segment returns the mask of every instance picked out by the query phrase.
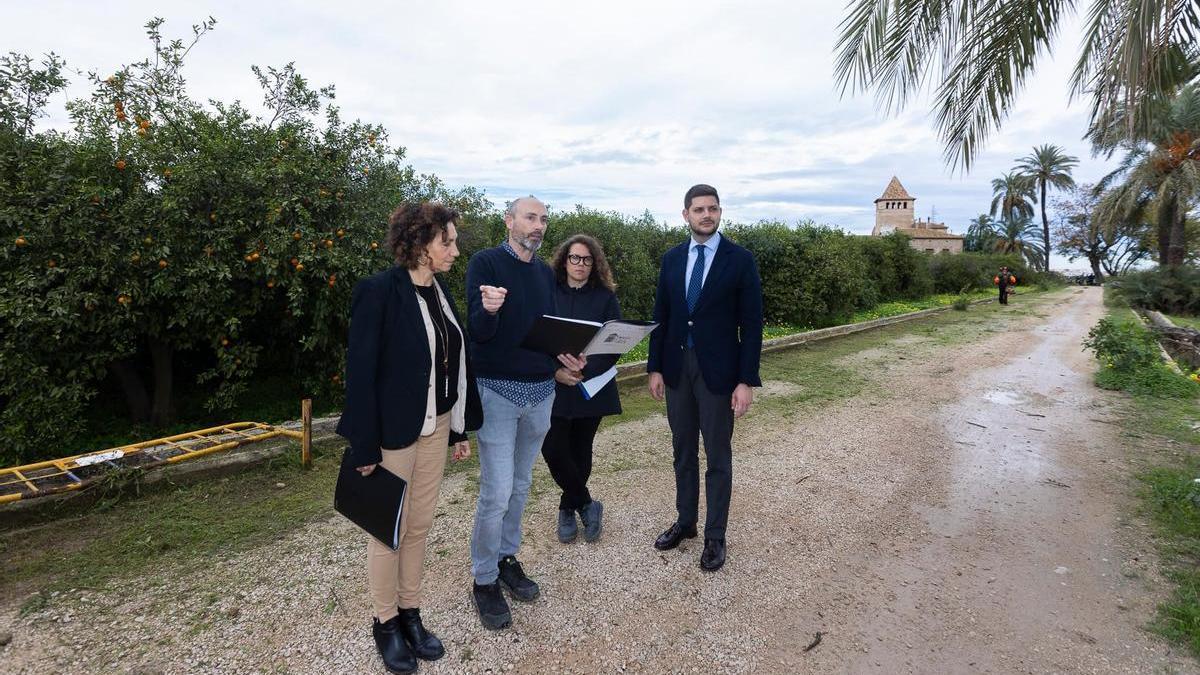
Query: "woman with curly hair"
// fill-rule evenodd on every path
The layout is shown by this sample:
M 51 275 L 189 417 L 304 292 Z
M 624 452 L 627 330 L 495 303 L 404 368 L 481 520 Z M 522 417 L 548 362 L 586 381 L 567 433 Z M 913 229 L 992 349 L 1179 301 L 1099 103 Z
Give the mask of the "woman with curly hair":
M 466 432 L 478 429 L 482 420 L 480 401 L 456 307 L 443 280 L 436 276 L 450 269 L 459 253 L 456 243 L 459 212 L 437 203 L 406 203 L 390 215 L 388 243 L 397 263 L 387 270 L 359 281 L 353 292 L 348 350 L 345 406 L 336 431 L 348 440 L 355 467 L 365 476 L 381 467 L 403 478 L 408 484 L 400 525 L 399 546 L 395 551 L 370 536 L 367 543 L 367 571 L 373 611 L 373 637 L 386 669 L 393 673 L 414 672 L 418 660 L 436 660 L 445 654 L 440 640 L 424 628 L 420 615 L 422 569 L 449 446 L 453 447 L 453 461 L 461 461 L 471 454 Z
M 616 355 L 595 355 L 589 357 L 583 371 L 572 371 L 564 367 L 556 372 L 556 397 L 553 405 L 550 428 L 543 442 L 542 453 L 553 477 L 561 490 L 557 532 L 559 540 L 564 543 L 574 541 L 578 533 L 577 512 L 584 528 L 584 539 L 589 542 L 597 540 L 601 535 L 603 503 L 591 497 L 587 485 L 591 473 L 593 440 L 603 417 L 622 413 L 616 382 L 610 382 L 588 400 L 577 385 L 580 381 L 600 375 L 615 366 Z M 589 235 L 577 234 L 567 239 L 556 251 L 551 266 L 557 279 L 556 304 L 558 316 L 600 322 L 622 318 L 611 272 L 601 245 Z

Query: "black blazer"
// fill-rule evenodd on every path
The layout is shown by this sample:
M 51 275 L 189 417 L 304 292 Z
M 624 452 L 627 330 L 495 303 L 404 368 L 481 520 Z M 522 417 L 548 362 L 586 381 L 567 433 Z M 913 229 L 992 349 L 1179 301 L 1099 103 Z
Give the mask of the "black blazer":
M 729 395 L 739 383 L 761 387 L 759 368 L 762 344 L 763 308 L 760 277 L 753 254 L 722 235 L 694 312 L 689 315 L 685 297 L 686 285 L 685 277 L 690 240 L 667 251 L 662 258 L 654 306 L 654 321 L 660 325 L 650 335 L 647 372 L 660 372 L 667 386 L 678 387 L 689 325 L 692 331 L 694 346 L 703 379 L 708 389 L 715 394 Z
M 381 462 L 381 447 L 402 448 L 416 442 L 424 425 L 432 359 L 415 289 L 408 271 L 398 265 L 359 281 L 353 291 L 346 371 L 346 401 L 336 432 L 349 440 L 356 467 Z M 482 424 L 482 408 L 468 352 L 466 359 L 466 380 L 465 431 L 476 431 Z M 462 331 L 466 331 L 445 282 L 436 278 Z
M 604 287 L 590 283 L 579 289 L 574 289 L 565 283 L 558 283 L 555 289 L 557 314 L 562 317 L 600 322 L 622 318 L 616 294 Z M 592 400 L 586 400 L 578 386 L 568 386 L 556 383 L 556 395 L 551 416 L 570 418 L 600 417 L 621 414 L 618 388 L 615 381 L 602 388 Z M 618 357 L 614 355 L 597 355 L 589 357 L 583 373 L 585 379 L 589 379 L 605 372 L 616 364 Z

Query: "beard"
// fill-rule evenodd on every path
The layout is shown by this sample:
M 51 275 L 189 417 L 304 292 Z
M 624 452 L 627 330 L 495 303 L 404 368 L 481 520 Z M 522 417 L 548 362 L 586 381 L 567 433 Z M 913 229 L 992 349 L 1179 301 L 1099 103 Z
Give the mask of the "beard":
M 517 242 L 522 248 L 531 253 L 537 252 L 543 244 L 544 239 L 534 239 L 530 237 L 518 237 Z

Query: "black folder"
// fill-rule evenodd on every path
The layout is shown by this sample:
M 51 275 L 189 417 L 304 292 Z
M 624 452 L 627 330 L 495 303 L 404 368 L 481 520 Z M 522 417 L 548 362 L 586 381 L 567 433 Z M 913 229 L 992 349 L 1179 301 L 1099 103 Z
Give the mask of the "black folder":
M 603 325 L 596 322 L 588 322 L 547 315 L 543 315 L 536 320 L 521 344 L 522 348 L 543 353 L 555 357 L 561 354 L 580 355 Z
M 399 528 L 407 485 L 405 480 L 379 465 L 367 477 L 358 472 L 352 459 L 350 448 L 346 447 L 335 489 L 334 504 L 335 510 L 394 551 L 399 547 Z

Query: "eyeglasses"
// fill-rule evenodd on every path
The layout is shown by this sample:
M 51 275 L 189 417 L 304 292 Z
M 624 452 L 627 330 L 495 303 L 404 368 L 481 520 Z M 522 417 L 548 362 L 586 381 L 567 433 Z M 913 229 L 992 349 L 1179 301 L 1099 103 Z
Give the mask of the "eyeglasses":
M 573 254 L 568 254 L 567 259 L 571 264 L 582 265 L 590 267 L 593 263 L 593 256 L 581 256 Z

